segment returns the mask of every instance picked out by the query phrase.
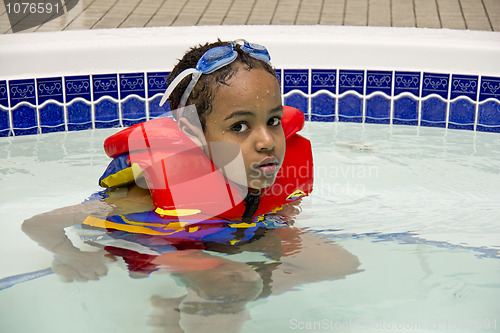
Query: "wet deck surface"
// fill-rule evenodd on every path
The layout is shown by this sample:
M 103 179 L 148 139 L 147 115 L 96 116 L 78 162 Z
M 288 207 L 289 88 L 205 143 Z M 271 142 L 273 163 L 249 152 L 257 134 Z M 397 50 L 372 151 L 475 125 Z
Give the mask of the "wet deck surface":
M 204 25 L 329 25 L 407 27 L 462 29 L 489 31 L 500 31 L 500 0 L 78 0 L 66 0 L 66 3 L 78 2 L 73 8 L 61 16 L 20 32 L 32 32 L 115 28 Z M 0 6 L 0 33 L 13 33 L 6 11 L 7 6 Z M 5 4 L 15 0 L 3 0 Z

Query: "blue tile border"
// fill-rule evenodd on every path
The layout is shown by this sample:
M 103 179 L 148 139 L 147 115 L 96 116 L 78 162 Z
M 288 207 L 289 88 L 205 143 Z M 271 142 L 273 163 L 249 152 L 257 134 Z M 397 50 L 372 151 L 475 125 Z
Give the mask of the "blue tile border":
M 282 82 L 282 70 L 280 69 L 275 69 L 276 77 L 280 85 L 281 88 Z
M 7 81 L 0 81 L 0 106 L 7 108 L 9 107 L 9 97 L 7 85 Z
M 144 73 L 131 73 L 127 74 L 119 74 L 120 86 L 120 99 L 123 99 L 131 95 L 135 95 L 144 98 L 146 97 L 145 90 L 145 80 Z
M 93 91 L 93 100 L 96 101 L 100 98 L 105 97 L 110 97 L 115 99 L 119 99 L 119 87 L 117 74 L 106 74 L 102 75 L 92 75 Z
M 9 81 L 9 87 L 10 107 L 15 108 L 18 104 L 23 102 L 27 102 L 33 105 L 36 105 L 36 96 L 35 79 L 28 79 L 26 80 L 15 80 Z
M 428 96 L 434 94 L 438 95 L 445 99 L 448 99 L 449 81 L 450 81 L 449 74 L 423 73 L 423 80 L 422 97 Z
M 56 78 L 45 78 L 37 79 L 37 84 L 38 104 L 40 105 L 49 100 L 56 101 L 60 103 L 64 103 L 63 89 L 63 85 L 62 78 L 54 77 Z
M 477 101 L 478 89 L 478 76 L 462 75 L 452 75 L 451 95 L 449 99 L 454 99 L 463 96 L 469 97 L 473 101 Z
M 147 86 L 148 96 L 152 97 L 156 94 L 160 93 L 164 93 L 167 88 L 167 78 L 170 73 L 171 72 L 155 72 L 151 73 L 147 73 L 146 78 L 147 76 Z
M 65 91 L 66 103 L 70 103 L 73 99 L 80 98 L 88 101 L 92 101 L 91 92 L 91 88 L 90 75 L 83 76 L 69 76 L 64 78 L 65 84 Z
M 319 68 L 303 69 L 285 69 L 276 69 L 276 74 L 282 88 L 284 104 L 299 108 L 310 121 L 332 121 L 430 126 L 455 129 L 483 131 L 500 133 L 500 77 L 425 72 Z M 168 103 L 159 108 L 158 103 L 167 86 L 166 80 L 170 72 L 160 71 L 156 72 L 116 73 L 4 80 L 0 80 L 0 136 L 33 134 L 60 131 L 131 125 L 138 122 L 166 114 L 170 111 Z
M 400 96 L 395 98 L 393 102 L 392 113 L 392 120 L 393 124 L 410 125 L 414 126 L 418 125 L 419 112 L 420 102 L 415 96 Z
M 395 71 L 394 90 L 394 96 L 404 93 L 410 93 L 418 97 L 420 96 L 420 88 L 421 76 L 419 72 L 407 72 Z
M 294 90 L 300 91 L 307 95 L 309 86 L 309 75 L 308 70 L 301 70 L 285 69 L 283 76 L 283 91 L 285 94 Z
M 392 96 L 392 72 L 386 71 L 367 71 L 366 84 L 366 95 L 376 92 L 383 92 L 388 96 Z
M 332 93 L 336 93 L 337 81 L 337 70 L 327 70 L 313 69 L 311 73 L 311 94 L 324 90 Z
M 480 88 L 479 101 L 483 101 L 489 98 L 500 100 L 500 78 L 492 77 L 482 77 Z
M 489 100 L 484 103 L 479 105 L 478 110 L 478 117 L 477 126 L 486 131 L 495 131 L 500 132 L 500 103 L 498 100 L 496 101 Z
M 360 94 L 363 94 L 364 86 L 364 71 L 360 70 L 339 70 L 339 93 L 341 94 L 348 91 L 354 91 Z
M 10 123 L 9 114 L 7 111 L 0 109 L 0 137 L 5 137 L 11 135 Z

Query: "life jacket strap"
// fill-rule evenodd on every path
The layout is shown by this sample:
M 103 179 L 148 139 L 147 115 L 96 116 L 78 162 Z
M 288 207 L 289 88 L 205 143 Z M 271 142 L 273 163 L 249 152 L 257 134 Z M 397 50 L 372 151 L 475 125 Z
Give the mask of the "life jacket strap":
M 242 217 L 242 221 L 245 222 L 252 219 L 252 217 L 256 212 L 259 206 L 260 201 L 261 191 L 260 190 L 256 193 L 248 192 L 248 193 L 245 199 L 245 209 L 244 213 Z

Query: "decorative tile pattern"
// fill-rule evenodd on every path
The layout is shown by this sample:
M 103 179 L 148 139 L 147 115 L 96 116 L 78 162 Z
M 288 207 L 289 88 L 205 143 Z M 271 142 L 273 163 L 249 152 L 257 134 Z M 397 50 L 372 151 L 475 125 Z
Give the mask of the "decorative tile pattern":
M 123 102 L 121 102 L 122 116 L 124 126 L 129 126 L 146 120 L 146 111 L 145 102 L 137 98 L 133 97 Z
M 363 94 L 364 86 L 364 71 L 346 70 L 339 70 L 339 95 L 347 91 L 355 91 L 359 93 L 359 94 Z
M 432 97 L 428 99 L 423 101 L 422 100 L 421 121 L 421 126 L 442 127 L 446 127 L 446 115 L 447 103 L 436 97 Z
M 476 76 L 456 75 L 452 75 L 451 94 L 450 99 L 452 100 L 458 97 L 463 96 L 468 97 L 474 101 L 477 101 L 478 83 L 478 77 Z
M 299 90 L 306 94 L 308 93 L 309 85 L 309 75 L 308 70 L 295 70 L 285 69 L 283 74 L 284 78 L 284 82 L 283 83 L 284 89 L 283 93 L 285 94 L 294 90 Z
M 336 98 L 334 98 L 327 94 L 323 93 L 311 98 L 311 121 L 335 121 Z
M 111 97 L 118 100 L 118 79 L 116 74 L 106 74 L 102 75 L 92 75 L 93 91 L 93 100 L 96 101 L 102 97 Z
M 45 78 L 37 79 L 38 109 L 40 131 L 43 133 L 58 131 L 65 131 L 64 107 L 60 104 L 64 104 L 63 85 L 63 81 L 61 77 L 56 77 L 52 78 Z
M 0 137 L 7 136 L 10 134 L 10 127 L 9 112 L 0 108 Z
M 449 118 L 448 128 L 457 129 L 464 129 L 473 130 L 476 116 L 476 105 L 468 100 L 464 99 L 460 99 L 450 103 Z
M 339 97 L 338 106 L 338 115 L 339 121 L 352 122 L 363 122 L 363 100 L 353 94 L 349 94 L 340 98 Z
M 50 103 L 42 107 L 39 107 L 39 119 L 41 132 L 44 133 L 59 131 L 65 131 L 64 111 L 63 107 L 54 103 Z
M 450 79 L 448 74 L 444 74 L 424 73 L 423 78 L 422 97 L 424 97 L 432 94 L 436 94 L 440 96 L 445 99 L 448 99 L 449 81 Z
M 366 84 L 366 96 L 374 92 L 382 92 L 389 96 L 393 95 L 392 94 L 392 72 L 384 71 L 367 71 Z
M 375 95 L 366 100 L 366 117 L 365 122 L 370 123 L 377 123 L 388 124 L 390 123 L 391 101 L 390 99 L 380 95 Z
M 304 113 L 306 117 L 306 120 L 309 120 L 308 111 L 308 98 L 297 93 L 296 94 L 292 94 L 284 98 L 284 105 L 290 106 L 298 109 Z
M 91 89 L 90 76 L 89 75 L 85 76 L 70 76 L 64 78 L 65 84 L 66 103 L 70 103 L 72 101 L 77 98 L 81 98 L 90 101 L 92 100 L 91 95 Z
M 38 134 L 38 129 L 36 108 L 29 105 L 23 104 L 12 110 L 12 120 L 13 130 L 16 135 L 21 135 Z
M 92 110 L 91 105 L 81 100 L 77 100 L 67 106 L 68 128 L 69 131 L 91 129 L 92 127 Z
M 150 98 L 156 95 L 163 94 L 167 88 L 167 78 L 170 72 L 156 72 L 152 73 L 147 73 L 147 83 L 148 97 Z M 161 96 L 157 96 L 148 102 L 149 112 L 149 117 L 154 118 L 165 114 L 169 114 L 170 110 L 169 103 L 167 102 L 162 106 L 158 106 L 161 100 Z
M 36 107 L 32 106 L 32 105 L 36 105 L 36 98 L 35 79 L 29 79 L 27 80 L 15 80 L 9 81 L 9 90 L 13 130 L 16 135 L 21 135 L 38 134 L 38 129 Z M 26 104 L 18 105 L 23 102 L 28 102 L 31 106 Z
M 153 73 L 147 73 L 147 78 L 148 96 L 151 97 L 159 93 L 163 94 L 167 88 L 167 78 L 170 73 L 168 72 L 155 72 Z
M 405 92 L 411 93 L 417 97 L 421 96 L 420 95 L 420 73 L 416 72 L 405 72 L 395 71 L 394 93 L 394 97 L 398 95 Z
M 122 118 L 122 122 L 124 126 L 129 126 L 143 121 L 147 119 L 146 112 L 146 102 L 136 97 L 144 98 L 146 97 L 145 86 L 145 77 L 144 73 L 132 73 L 128 74 L 119 74 L 120 82 L 120 100 L 126 99 L 127 100 L 121 102 Z M 125 99 L 130 96 L 134 96 L 133 98 Z
M 95 104 L 95 128 L 106 128 L 119 126 L 120 121 L 119 120 L 119 106 L 117 102 L 108 99 L 104 99 Z
M 10 104 L 12 109 L 18 104 L 22 102 L 27 102 L 33 104 L 31 105 L 36 105 L 36 98 L 35 79 L 30 79 L 26 80 L 17 80 L 9 81 L 9 88 Z
M 10 107 L 9 106 L 8 96 L 7 83 L 6 81 L 0 81 L 0 106 L 2 106 L 6 108 Z
M 393 124 L 410 125 L 418 125 L 419 101 L 415 98 L 404 96 L 394 100 L 393 107 Z
M 341 121 L 432 126 L 481 131 L 500 132 L 500 77 L 418 72 L 329 69 L 280 69 L 275 71 L 283 87 L 284 104 L 298 108 L 306 115 L 306 119 L 314 121 Z M 159 102 L 167 87 L 166 80 L 169 72 L 135 73 L 113 73 L 101 75 L 87 75 L 0 81 L 0 136 L 33 134 L 67 130 L 79 130 L 104 127 L 127 126 L 158 116 L 171 116 L 168 103 L 160 107 Z
M 328 91 L 335 94 L 336 92 L 337 74 L 336 70 L 314 70 L 313 68 L 311 75 L 311 95 L 319 91 L 324 90 Z
M 473 125 L 475 120 L 476 113 L 475 108 L 476 110 L 476 105 L 467 100 L 461 99 L 451 102 L 450 105 L 449 118 L 449 122 L 457 124 L 468 124 Z
M 483 101 L 489 98 L 493 98 L 499 100 L 500 100 L 500 78 L 490 77 L 482 77 L 480 88 L 479 99 L 479 101 Z
M 479 105 L 478 110 L 478 122 L 477 129 L 481 131 L 496 132 L 500 132 L 500 102 L 498 101 L 489 100 L 484 103 Z
M 144 73 L 133 73 L 129 74 L 119 74 L 120 82 L 120 99 L 123 99 L 131 95 L 136 95 L 140 97 L 145 98 L 145 82 Z
M 169 104 L 168 102 L 161 106 L 159 104 L 161 100 L 161 96 L 157 96 L 148 102 L 149 112 L 149 118 L 153 118 L 166 116 L 171 117 L 171 113 Z
M 56 77 L 54 78 L 47 78 L 37 79 L 37 84 L 38 104 L 40 105 L 49 100 L 56 101 L 60 103 L 64 103 L 62 77 Z
M 282 70 L 280 69 L 276 69 L 275 72 L 276 72 L 276 76 L 281 87 L 282 79 Z

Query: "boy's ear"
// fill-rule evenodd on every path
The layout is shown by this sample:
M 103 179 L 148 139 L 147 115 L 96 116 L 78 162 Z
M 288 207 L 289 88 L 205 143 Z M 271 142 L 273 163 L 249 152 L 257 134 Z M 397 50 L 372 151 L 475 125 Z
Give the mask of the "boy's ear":
M 182 132 L 192 140 L 199 147 L 206 152 L 207 150 L 207 144 L 204 133 L 201 127 L 193 124 L 187 119 L 184 117 L 178 120 L 178 129 Z

